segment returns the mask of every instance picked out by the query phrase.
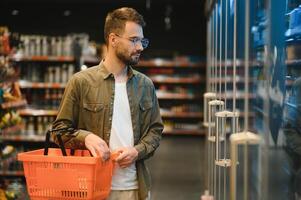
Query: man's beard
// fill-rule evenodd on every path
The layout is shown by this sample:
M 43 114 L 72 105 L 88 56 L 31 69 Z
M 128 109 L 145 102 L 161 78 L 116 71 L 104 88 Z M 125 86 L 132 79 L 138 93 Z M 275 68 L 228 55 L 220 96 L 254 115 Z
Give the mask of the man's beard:
M 121 61 L 127 65 L 134 65 L 138 64 L 139 60 L 139 57 L 141 56 L 137 56 L 131 57 L 133 56 L 127 56 L 126 52 L 121 50 L 118 50 L 117 48 L 116 54 L 117 58 L 121 60 Z M 138 53 L 136 54 L 141 54 L 139 53 Z

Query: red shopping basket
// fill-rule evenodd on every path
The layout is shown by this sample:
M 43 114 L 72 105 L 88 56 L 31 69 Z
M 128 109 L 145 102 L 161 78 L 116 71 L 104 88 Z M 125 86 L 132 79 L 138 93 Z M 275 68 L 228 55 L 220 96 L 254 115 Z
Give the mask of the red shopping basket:
M 45 149 L 41 149 L 18 154 L 18 160 L 23 161 L 24 171 L 27 185 L 27 189 L 31 200 L 80 200 L 84 199 L 87 200 L 94 199 L 101 200 L 106 199 L 109 194 L 111 187 L 111 182 L 114 164 L 113 159 L 117 154 L 112 155 L 110 159 L 106 161 L 102 161 L 101 157 L 91 157 L 89 150 L 77 150 L 63 149 L 63 150 L 45 147 Z

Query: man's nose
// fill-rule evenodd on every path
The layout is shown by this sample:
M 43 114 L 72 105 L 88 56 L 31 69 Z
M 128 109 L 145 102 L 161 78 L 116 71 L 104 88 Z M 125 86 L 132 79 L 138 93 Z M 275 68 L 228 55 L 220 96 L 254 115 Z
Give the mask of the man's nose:
M 140 41 L 136 43 L 136 49 L 140 51 L 143 51 L 144 49 L 142 45 L 142 42 Z

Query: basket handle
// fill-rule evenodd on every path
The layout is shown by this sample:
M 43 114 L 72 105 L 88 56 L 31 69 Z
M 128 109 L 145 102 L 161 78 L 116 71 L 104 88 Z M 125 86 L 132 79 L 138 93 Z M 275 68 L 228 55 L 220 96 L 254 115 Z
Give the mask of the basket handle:
M 51 132 L 56 131 L 66 130 L 66 128 L 60 128 L 62 129 L 48 130 L 46 133 L 46 137 L 44 151 L 44 155 L 48 155 L 48 151 L 50 142 L 50 136 Z M 63 156 L 67 156 L 66 150 L 63 143 L 61 136 L 61 134 L 57 134 L 59 145 L 60 148 L 62 152 Z M 74 154 L 74 151 L 72 151 L 72 154 Z

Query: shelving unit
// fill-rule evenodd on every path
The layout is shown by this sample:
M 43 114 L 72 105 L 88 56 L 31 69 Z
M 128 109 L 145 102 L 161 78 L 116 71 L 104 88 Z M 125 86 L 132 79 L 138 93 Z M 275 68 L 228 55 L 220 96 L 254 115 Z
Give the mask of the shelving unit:
M 11 134 L 17 133 L 21 132 L 24 128 L 24 124 L 19 124 L 15 125 L 12 126 L 8 127 L 7 127 L 1 130 L 1 135 L 4 136 Z
M 161 114 L 162 118 L 198 118 L 202 119 L 203 115 L 203 113 L 201 112 L 170 112 L 162 111 Z
M 27 101 L 22 95 L 18 84 L 19 76 L 19 72 L 18 68 L 15 64 L 11 59 L 9 59 L 11 48 L 10 46 L 4 48 L 8 50 L 5 53 L 1 52 L 0 54 L 0 73 L 1 71 L 0 88 L 1 92 L 0 93 L 0 181 L 1 183 L 5 182 L 9 183 L 10 181 L 15 179 L 22 178 L 24 174 L 23 169 L 21 163 L 17 161 L 16 157 L 18 152 L 23 151 L 23 148 L 20 148 L 20 145 L 16 144 L 15 141 L 23 142 L 25 140 L 30 141 L 31 138 L 25 138 L 18 139 L 18 137 L 22 136 L 25 126 L 23 119 L 20 116 L 19 110 L 23 108 L 27 105 Z M 1 36 L 1 42 L 0 46 L 3 47 L 3 39 Z M 3 192 L 4 185 L 0 185 Z M 4 49 L 1 47 L 1 51 Z M 0 28 L 2 31 L 2 26 Z
M 163 68 L 163 67 L 168 68 L 178 68 L 176 67 L 185 68 L 205 68 L 205 66 L 206 66 L 204 62 L 197 62 L 185 61 L 167 60 L 162 59 L 158 58 L 159 59 L 147 60 L 142 60 L 138 63 L 137 67 L 148 68 L 148 67 L 152 68 L 156 67 Z
M 200 84 L 205 81 L 205 78 L 198 78 L 200 77 L 193 78 L 195 77 L 189 78 L 180 78 L 174 77 L 176 78 L 170 77 L 171 78 L 157 77 L 150 77 L 154 84 Z
M 24 177 L 24 172 L 22 171 L 16 171 L 4 170 L 0 170 L 0 176 L 7 177 L 22 177 L 20 178 Z
M 135 68 L 151 78 L 156 88 L 157 95 L 161 109 L 161 115 L 165 125 L 164 134 L 169 135 L 205 135 L 206 133 L 200 122 L 202 121 L 203 113 L 201 109 L 202 101 L 202 96 L 205 89 L 205 85 L 206 81 L 205 74 L 206 67 L 204 62 L 196 62 L 177 60 L 178 59 L 172 60 L 155 59 L 146 61 L 141 60 Z
M 174 130 L 169 130 L 165 131 L 164 129 L 163 133 L 167 135 L 205 135 L 206 133 L 206 131 L 204 129 L 196 130 L 179 129 L 178 129 Z
M 5 103 L 0 104 L 0 107 L 3 109 L 15 108 L 25 106 L 27 103 L 28 102 L 24 99 L 20 100 L 7 102 L 3 102 Z
M 66 85 L 65 83 L 53 83 L 37 82 L 32 82 L 24 81 L 20 81 L 20 87 L 23 89 L 27 89 L 25 88 L 32 89 L 48 89 L 46 88 L 53 89 L 63 89 L 67 86 Z
M 45 136 L 39 135 L 28 135 L 22 134 L 20 135 L 10 135 L 0 136 L 0 141 L 13 142 L 17 142 L 15 143 L 20 142 L 24 143 L 27 142 L 25 143 L 39 142 L 43 143 L 45 140 Z
M 202 103 L 202 91 L 205 86 L 205 79 L 204 75 L 205 65 L 201 62 L 183 62 L 167 61 L 160 59 L 156 59 L 149 61 L 140 61 L 138 65 L 135 68 L 150 77 L 153 81 L 157 90 L 157 96 L 161 105 L 164 107 L 169 106 L 167 110 L 161 113 L 163 120 L 168 120 L 177 123 L 188 123 L 198 124 L 202 119 L 201 105 Z M 57 113 L 58 103 L 65 87 L 66 83 L 33 82 L 29 81 L 20 81 L 20 85 L 23 91 L 30 93 L 40 91 L 45 99 L 52 104 L 56 101 L 55 105 L 37 106 L 32 106 L 35 108 L 29 108 L 20 110 L 20 115 L 26 119 L 30 119 L 36 123 L 37 119 L 35 118 L 52 117 L 53 120 Z M 199 130 L 177 130 L 179 129 L 164 132 L 164 134 L 203 135 L 204 133 L 201 126 L 199 126 Z M 172 111 L 170 105 L 176 106 L 176 109 L 181 111 Z M 95 61 L 90 61 L 89 66 L 99 64 Z M 193 108 L 188 109 L 189 105 L 193 105 Z M 30 104 L 35 100 L 28 100 Z M 54 94 L 46 94 L 46 91 Z M 185 76 L 181 75 L 185 71 Z M 178 87 L 178 91 L 173 89 Z M 59 95 L 57 91 L 61 91 Z
M 56 116 L 58 111 L 57 110 L 53 110 L 39 109 L 35 109 L 27 108 L 25 109 L 21 109 L 19 112 L 21 116 Z
M 67 82 L 74 72 L 75 68 L 75 61 L 73 57 L 59 56 L 28 56 L 30 57 L 25 57 L 17 61 L 18 66 L 22 69 L 29 68 L 34 71 L 37 77 L 31 77 L 30 74 L 25 75 L 21 73 L 21 80 L 18 82 L 21 88 L 27 99 L 29 106 L 25 109 L 20 110 L 20 115 L 24 118 L 26 123 L 25 130 L 32 133 L 35 132 L 38 134 L 45 133 L 47 128 L 54 120 L 57 114 L 57 110 L 65 88 Z M 44 76 L 38 76 L 44 72 L 49 74 Z
M 49 124 L 53 122 L 57 113 L 57 108 L 67 82 L 70 77 L 76 70 L 77 59 L 71 55 L 59 55 L 59 52 L 69 52 L 64 50 L 60 50 L 57 48 L 66 48 L 67 45 L 61 45 L 53 46 L 53 43 L 43 50 L 41 46 L 37 47 L 38 42 L 33 42 L 33 36 L 24 36 L 27 42 L 23 41 L 23 56 L 19 53 L 13 54 L 7 54 L 7 59 L 16 70 L 17 74 L 6 78 L 5 82 L 16 82 L 22 92 L 24 99 L 20 100 L 0 103 L 0 111 L 7 110 L 18 110 L 18 115 L 22 117 L 22 123 L 0 129 L 0 145 L 11 149 L 9 155 L 0 160 L 0 174 L 1 180 L 17 180 L 21 179 L 24 186 L 24 176 L 22 163 L 17 161 L 17 154 L 21 152 L 44 148 L 45 133 L 48 128 Z M 51 142 L 50 147 L 57 147 Z M 0 112 L 0 117 L 2 117 L 2 112 Z M 36 35 L 36 39 L 40 37 Z M 52 41 L 58 41 L 57 39 Z M 71 51 L 71 45 L 69 51 Z
M 18 56 L 13 56 L 9 58 L 11 59 L 10 60 L 14 62 L 61 62 L 65 63 L 68 62 L 73 63 L 75 60 L 73 56 Z

